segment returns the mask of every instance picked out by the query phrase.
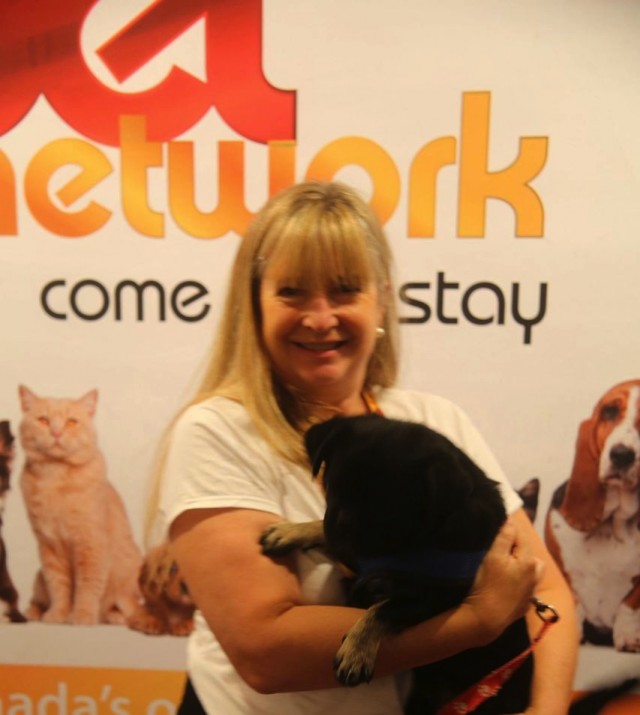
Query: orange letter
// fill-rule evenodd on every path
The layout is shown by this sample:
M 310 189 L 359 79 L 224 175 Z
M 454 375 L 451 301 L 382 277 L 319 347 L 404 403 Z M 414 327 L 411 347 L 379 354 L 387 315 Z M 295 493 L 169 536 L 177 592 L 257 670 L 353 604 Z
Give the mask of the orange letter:
M 395 211 L 400 196 L 400 178 L 396 167 L 392 159 L 385 150 L 373 141 L 360 137 L 345 137 L 334 141 L 321 149 L 311 161 L 306 174 L 306 178 L 327 181 L 331 180 L 340 169 L 349 165 L 359 165 L 370 175 L 373 186 L 373 194 L 371 200 L 371 207 L 376 212 L 381 223 L 386 223 Z
M 30 211 L 43 227 L 61 236 L 78 237 L 87 235 L 101 228 L 109 219 L 111 212 L 95 202 L 90 202 L 85 208 L 75 212 L 66 212 L 61 210 L 51 202 L 48 190 L 49 183 L 54 173 L 63 166 L 75 164 L 81 168 L 80 172 L 57 191 L 56 196 L 66 206 L 73 204 L 114 170 L 107 158 L 98 148 L 82 140 L 76 139 L 60 139 L 45 145 L 33 158 L 25 173 L 25 195 Z
M 149 207 L 147 184 L 147 168 L 152 167 L 159 167 L 163 165 L 161 142 L 149 142 L 146 138 L 146 118 L 141 116 L 122 116 L 120 122 L 121 164 L 122 197 L 124 214 L 133 228 L 145 235 L 158 238 L 164 236 L 164 218 L 162 213 L 154 211 Z
M 437 173 L 443 166 L 455 163 L 456 141 L 455 137 L 442 137 L 429 143 L 422 148 L 415 157 L 410 170 L 409 207 L 408 237 L 425 237 L 432 238 L 435 233 L 435 224 L 437 181 Z
M 490 92 L 473 92 L 463 94 L 458 224 L 460 237 L 485 237 L 485 202 L 487 198 L 498 198 L 510 204 L 515 212 L 516 222 L 516 237 L 538 237 L 543 235 L 544 209 L 539 197 L 529 184 L 541 171 L 546 162 L 548 141 L 546 137 L 521 137 L 518 156 L 511 165 L 501 171 L 488 171 Z
M 12 165 L 4 153 L 0 150 L 0 186 L 3 190 L 0 194 L 0 205 L 2 209 L 0 212 L 0 235 L 17 235 L 16 197 L 15 180 L 15 176 Z
M 296 142 L 292 141 L 273 141 L 269 143 L 269 196 L 273 196 L 288 187 L 295 183 L 295 170 Z
M 218 207 L 207 213 L 200 212 L 195 204 L 194 165 L 193 142 L 169 142 L 169 198 L 171 211 L 176 223 L 188 233 L 199 238 L 218 238 L 233 230 L 241 235 L 253 216 L 246 208 L 244 201 L 244 144 L 240 141 L 221 141 L 218 145 L 219 149 L 218 172 Z M 208 184 L 215 187 L 216 183 L 212 177 Z

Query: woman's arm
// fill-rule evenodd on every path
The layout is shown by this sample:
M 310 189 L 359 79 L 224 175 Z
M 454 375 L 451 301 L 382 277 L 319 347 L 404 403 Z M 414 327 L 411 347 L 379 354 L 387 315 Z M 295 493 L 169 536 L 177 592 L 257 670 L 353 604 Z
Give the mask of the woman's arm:
M 534 675 L 531 706 L 526 710 L 527 715 L 565 715 L 568 711 L 574 680 L 579 640 L 574 598 L 559 569 L 523 510 L 519 510 L 512 518 L 531 545 L 534 555 L 545 562 L 545 573 L 536 590 L 536 596 L 542 601 L 555 607 L 560 615 L 560 620 L 550 628 L 534 650 Z M 527 615 L 527 621 L 530 637 L 534 638 L 539 634 L 542 622 L 531 608 Z
M 332 663 L 343 636 L 362 614 L 362 610 L 337 606 L 303 605 L 297 577 L 288 560 L 274 560 L 262 554 L 258 539 L 265 528 L 281 518 L 264 512 L 239 509 L 190 510 L 180 515 L 172 524 L 171 535 L 176 557 L 193 598 L 237 671 L 257 691 L 267 693 L 336 687 Z M 525 541 L 510 524 L 499 535 L 481 568 L 471 597 L 462 605 L 406 630 L 381 645 L 375 676 L 383 676 L 447 657 L 463 650 L 490 642 L 511 622 L 525 613 L 537 579 L 539 563 L 532 556 Z

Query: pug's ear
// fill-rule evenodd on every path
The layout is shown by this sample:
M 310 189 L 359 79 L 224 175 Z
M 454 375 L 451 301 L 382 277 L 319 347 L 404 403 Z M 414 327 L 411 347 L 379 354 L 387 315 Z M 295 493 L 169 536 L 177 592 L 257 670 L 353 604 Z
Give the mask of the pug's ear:
M 312 471 L 314 476 L 318 475 L 326 458 L 326 453 L 335 439 L 338 433 L 338 425 L 341 420 L 339 417 L 311 426 L 305 434 L 305 444 L 312 466 Z

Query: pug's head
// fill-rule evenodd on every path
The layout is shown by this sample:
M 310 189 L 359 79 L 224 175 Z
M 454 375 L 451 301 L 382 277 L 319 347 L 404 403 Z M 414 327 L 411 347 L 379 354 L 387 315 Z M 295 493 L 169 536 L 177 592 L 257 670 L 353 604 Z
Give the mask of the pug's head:
M 337 417 L 312 427 L 306 433 L 305 442 L 314 473 L 321 476 L 327 500 L 325 531 L 327 542 L 338 550 L 340 558 L 351 566 L 355 557 L 368 557 L 414 550 L 418 548 L 481 549 L 489 546 L 506 514 L 498 488 L 471 459 L 444 436 L 421 424 L 391 419 L 374 414 L 352 417 Z

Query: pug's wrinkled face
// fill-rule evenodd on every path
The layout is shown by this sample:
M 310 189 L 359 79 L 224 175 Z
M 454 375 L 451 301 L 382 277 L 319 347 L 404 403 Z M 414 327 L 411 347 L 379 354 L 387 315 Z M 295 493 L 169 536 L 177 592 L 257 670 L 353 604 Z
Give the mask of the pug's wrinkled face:
M 442 435 L 422 425 L 370 414 L 356 417 L 337 417 L 308 429 L 306 444 L 315 474 L 321 472 L 327 503 L 324 525 L 327 542 L 338 551 L 338 555 L 351 567 L 356 553 L 359 557 L 401 552 L 423 546 L 456 547 L 456 533 L 460 531 L 460 518 L 471 519 L 480 531 L 488 531 L 487 539 L 492 540 L 496 525 L 504 520 L 504 507 L 496 485 L 460 450 Z

